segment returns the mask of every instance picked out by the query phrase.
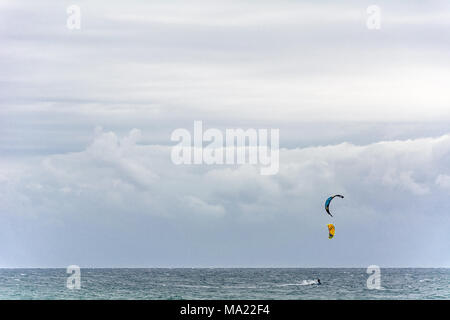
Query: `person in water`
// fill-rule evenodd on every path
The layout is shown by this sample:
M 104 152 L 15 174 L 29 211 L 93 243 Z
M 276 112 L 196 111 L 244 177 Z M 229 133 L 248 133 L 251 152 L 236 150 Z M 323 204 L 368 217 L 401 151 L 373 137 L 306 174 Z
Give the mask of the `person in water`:
M 319 278 L 317 281 L 318 286 L 319 285 L 321 285 L 321 282 Z

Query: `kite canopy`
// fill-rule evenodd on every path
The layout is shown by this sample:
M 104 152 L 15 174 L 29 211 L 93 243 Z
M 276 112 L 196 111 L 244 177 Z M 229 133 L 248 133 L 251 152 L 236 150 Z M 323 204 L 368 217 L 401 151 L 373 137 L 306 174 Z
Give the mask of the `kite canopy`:
M 335 195 L 330 197 L 326 200 L 325 205 L 325 209 L 330 216 L 332 216 L 332 215 L 329 210 L 329 207 L 331 202 L 335 197 L 344 198 L 344 196 L 340 195 Z
M 328 224 L 327 227 L 328 225 L 329 235 L 329 239 L 332 239 L 334 237 L 335 233 L 335 228 L 333 224 Z

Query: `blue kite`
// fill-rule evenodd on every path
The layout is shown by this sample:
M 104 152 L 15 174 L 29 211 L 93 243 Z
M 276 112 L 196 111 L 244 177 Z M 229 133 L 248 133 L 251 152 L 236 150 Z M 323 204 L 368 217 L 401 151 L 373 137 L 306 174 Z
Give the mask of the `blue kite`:
M 332 217 L 334 216 L 330 213 L 329 208 L 330 204 L 333 198 L 334 199 L 336 197 L 344 198 L 344 196 L 340 195 L 335 195 L 330 197 L 326 200 L 325 205 L 325 209 L 330 216 Z

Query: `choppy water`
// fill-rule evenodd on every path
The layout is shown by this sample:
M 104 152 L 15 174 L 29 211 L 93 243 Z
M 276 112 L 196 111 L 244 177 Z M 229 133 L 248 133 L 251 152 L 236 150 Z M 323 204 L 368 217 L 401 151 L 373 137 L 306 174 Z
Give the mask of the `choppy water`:
M 81 289 L 66 289 L 66 282 L 68 275 L 65 269 L 0 269 L 0 299 L 450 299 L 450 269 L 381 269 L 381 290 L 369 290 L 366 285 L 368 275 L 365 269 L 328 269 L 288 269 L 274 268 L 272 269 L 81 269 Z M 315 285 L 317 277 L 321 279 L 322 285 Z

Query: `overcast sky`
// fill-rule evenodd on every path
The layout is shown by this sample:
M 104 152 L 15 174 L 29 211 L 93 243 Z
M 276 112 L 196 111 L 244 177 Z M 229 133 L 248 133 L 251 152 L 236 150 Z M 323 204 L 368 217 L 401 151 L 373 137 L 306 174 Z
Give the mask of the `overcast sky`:
M 0 1 L 0 267 L 63 267 L 73 264 L 90 267 L 366 267 L 370 265 L 408 267 L 450 267 L 450 5 L 449 1 L 324 1 L 80 1 Z M 240 166 L 174 165 L 170 159 L 172 131 L 178 128 L 193 130 L 194 120 L 202 120 L 205 128 L 280 129 L 280 173 L 261 177 L 258 166 Z M 81 8 L 81 30 L 68 30 L 66 8 L 74 3 Z M 381 29 L 367 29 L 367 6 L 378 5 L 381 10 Z M 346 198 L 333 201 L 334 218 L 325 215 L 324 202 L 329 195 L 340 193 Z M 336 224 L 336 238 L 328 240 L 327 223 Z

